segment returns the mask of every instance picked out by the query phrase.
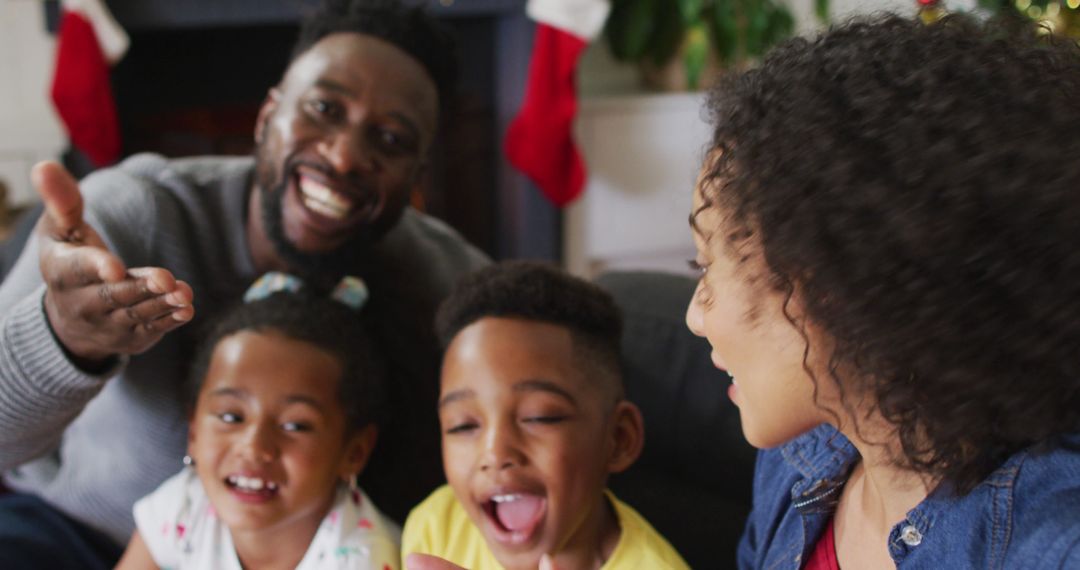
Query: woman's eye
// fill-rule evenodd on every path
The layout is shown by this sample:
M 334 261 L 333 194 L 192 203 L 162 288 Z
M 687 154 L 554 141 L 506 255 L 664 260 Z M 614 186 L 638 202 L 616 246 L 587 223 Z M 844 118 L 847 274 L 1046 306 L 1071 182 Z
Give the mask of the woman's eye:
M 700 276 L 704 276 L 707 272 L 707 264 L 700 262 L 696 259 L 687 260 L 688 265 L 692 271 Z
M 234 413 L 230 412 L 226 412 L 217 414 L 218 419 L 225 423 L 230 424 L 234 424 L 243 422 L 243 417 L 239 414 Z

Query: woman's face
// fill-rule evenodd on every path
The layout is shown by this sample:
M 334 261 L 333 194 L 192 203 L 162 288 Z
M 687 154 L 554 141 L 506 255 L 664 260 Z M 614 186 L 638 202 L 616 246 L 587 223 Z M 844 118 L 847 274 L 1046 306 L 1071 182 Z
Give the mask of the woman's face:
M 699 187 L 694 193 L 695 228 L 692 229 L 697 250 L 696 262 L 701 268 L 701 277 L 687 311 L 687 325 L 693 333 L 708 340 L 714 365 L 730 374 L 734 379 L 728 394 L 739 408 L 743 432 L 749 443 L 759 448 L 775 447 L 813 428 L 830 418 L 814 401 L 814 381 L 804 368 L 804 354 L 808 343 L 785 314 L 785 294 L 770 287 L 767 276 L 768 270 L 754 238 L 732 243 L 727 240 L 726 217 L 716 205 L 700 210 L 703 198 Z M 786 302 L 788 314 L 797 320 L 801 317 L 796 294 Z M 819 401 L 828 398 L 826 387 L 834 384 L 824 379 Z M 814 351 L 806 358 L 812 369 L 815 356 Z M 811 338 L 810 347 L 821 346 Z

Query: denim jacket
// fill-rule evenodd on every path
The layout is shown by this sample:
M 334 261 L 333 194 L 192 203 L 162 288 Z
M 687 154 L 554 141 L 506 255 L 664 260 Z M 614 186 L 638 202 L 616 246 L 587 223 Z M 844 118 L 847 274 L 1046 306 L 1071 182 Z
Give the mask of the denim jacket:
M 1015 454 L 967 495 L 957 496 L 942 486 L 926 498 L 892 528 L 888 541 L 889 552 L 898 569 L 997 569 L 1026 568 L 1080 569 L 1080 433 L 1065 438 L 1064 446 L 1039 454 L 1026 451 Z M 798 570 L 815 546 L 835 508 L 841 489 L 859 455 L 849 441 L 831 426 L 823 425 L 776 449 L 760 451 L 755 470 L 753 508 L 738 550 L 739 568 Z

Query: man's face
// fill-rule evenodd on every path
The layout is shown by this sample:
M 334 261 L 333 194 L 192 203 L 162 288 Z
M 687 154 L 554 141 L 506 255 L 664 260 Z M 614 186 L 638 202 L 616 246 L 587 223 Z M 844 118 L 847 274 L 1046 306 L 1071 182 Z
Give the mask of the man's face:
M 485 317 L 460 331 L 447 349 L 442 370 L 439 414 L 442 431 L 444 469 L 455 494 L 501 564 L 508 569 L 536 568 L 541 555 L 575 551 L 593 552 L 618 527 L 609 515 L 603 493 L 608 474 L 623 469 L 636 459 L 640 425 L 635 407 L 626 402 L 616 402 L 616 394 L 601 381 L 590 379 L 575 356 L 572 335 L 566 328 L 553 324 L 510 318 Z
M 426 156 L 437 128 L 437 89 L 419 62 L 398 48 L 377 38 L 354 33 L 336 33 L 323 38 L 291 63 L 280 85 L 271 91 L 260 112 L 256 133 L 256 182 L 266 233 L 276 253 L 288 266 L 301 272 L 337 268 L 379 239 L 398 220 L 413 189 L 421 182 Z

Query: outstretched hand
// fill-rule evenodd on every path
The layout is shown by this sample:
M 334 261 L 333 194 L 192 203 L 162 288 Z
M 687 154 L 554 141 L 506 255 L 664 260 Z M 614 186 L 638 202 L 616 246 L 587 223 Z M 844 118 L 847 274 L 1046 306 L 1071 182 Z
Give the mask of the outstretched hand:
M 76 363 L 85 368 L 97 367 L 113 355 L 137 354 L 150 348 L 168 332 L 191 320 L 194 315 L 192 288 L 163 268 L 129 268 L 109 250 L 100 236 L 83 218 L 83 202 L 76 180 L 56 161 L 36 164 L 31 173 L 32 182 L 43 199 L 45 210 L 36 228 L 40 244 L 39 259 L 42 276 L 47 286 L 45 308 L 51 329 Z

